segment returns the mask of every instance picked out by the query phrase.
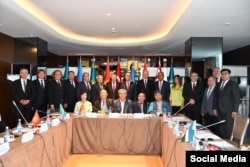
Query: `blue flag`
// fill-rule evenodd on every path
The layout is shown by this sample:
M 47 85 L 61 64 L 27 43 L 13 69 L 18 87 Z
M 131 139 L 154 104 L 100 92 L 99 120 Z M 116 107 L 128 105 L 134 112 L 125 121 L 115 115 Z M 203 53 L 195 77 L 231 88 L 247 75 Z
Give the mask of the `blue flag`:
M 66 115 L 65 109 L 63 108 L 62 104 L 60 104 L 59 109 L 60 114 L 61 118 L 64 118 Z
M 64 80 L 68 79 L 69 65 L 68 57 L 67 56 L 67 61 L 66 62 L 64 74 L 63 78 Z
M 82 81 L 82 70 L 81 57 L 78 65 L 77 81 L 80 82 Z
M 168 81 L 170 84 L 173 84 L 174 76 L 174 69 L 173 62 L 173 58 L 172 58 L 169 72 Z
M 135 82 L 135 71 L 134 62 L 132 62 L 130 67 L 131 73 L 131 78 L 132 82 L 136 83 Z
M 90 78 L 91 84 L 95 84 L 96 82 L 96 77 L 95 64 L 95 58 L 92 59 L 91 68 L 91 77 Z

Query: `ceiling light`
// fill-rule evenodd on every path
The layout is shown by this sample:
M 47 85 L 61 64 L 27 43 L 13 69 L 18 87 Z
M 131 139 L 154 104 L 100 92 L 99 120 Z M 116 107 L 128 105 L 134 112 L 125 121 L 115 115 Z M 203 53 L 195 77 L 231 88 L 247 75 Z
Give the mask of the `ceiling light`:
M 15 0 L 14 1 L 14 2 L 28 12 L 33 16 L 62 36 L 73 40 L 80 41 L 86 43 L 113 44 L 130 44 L 143 42 L 147 42 L 165 37 L 170 32 L 173 27 L 183 14 L 191 3 L 193 1 L 191 0 L 184 0 L 184 2 L 180 3 L 177 1 L 174 3 L 172 8 L 169 12 L 169 18 L 171 15 L 171 19 L 166 19 L 166 22 L 162 23 L 162 24 L 155 33 L 155 31 L 138 37 L 121 37 L 118 39 L 99 37 L 92 37 L 85 35 L 79 34 L 62 26 L 58 21 L 41 8 L 31 1 Z M 107 13 L 106 16 L 111 16 L 111 13 Z
M 230 22 L 226 22 L 225 21 L 224 26 L 230 26 L 232 24 Z
M 4 25 L 0 24 L 0 27 Z

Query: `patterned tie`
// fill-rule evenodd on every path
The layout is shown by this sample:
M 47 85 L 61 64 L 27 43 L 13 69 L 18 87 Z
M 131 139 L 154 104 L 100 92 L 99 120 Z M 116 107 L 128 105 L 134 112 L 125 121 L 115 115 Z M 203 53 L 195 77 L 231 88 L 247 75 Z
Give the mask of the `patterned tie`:
M 144 83 L 145 89 L 147 85 L 147 80 L 145 78 Z
M 211 91 L 213 89 L 209 88 L 207 94 L 207 99 L 210 97 Z
M 130 85 L 128 81 L 127 84 L 127 90 L 129 90 Z
M 162 85 L 162 81 L 159 81 L 159 89 L 161 92 Z

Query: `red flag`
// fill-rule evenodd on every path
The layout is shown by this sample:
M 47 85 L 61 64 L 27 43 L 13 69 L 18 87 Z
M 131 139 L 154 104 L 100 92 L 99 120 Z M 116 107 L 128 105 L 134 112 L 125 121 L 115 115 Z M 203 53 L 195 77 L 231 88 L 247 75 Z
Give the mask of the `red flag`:
M 118 60 L 116 71 L 117 79 L 116 80 L 117 82 L 121 82 L 121 70 L 120 63 Z
M 158 73 L 161 72 L 161 67 L 160 58 L 159 61 L 158 66 L 155 79 L 155 82 L 158 81 Z
M 105 74 L 104 79 L 104 84 L 106 84 L 106 83 L 110 82 L 110 70 L 109 61 L 109 57 L 106 64 Z
M 142 71 L 147 70 L 147 66 L 146 57 L 145 59 L 143 69 L 144 70 Z
M 33 117 L 31 122 L 34 127 L 38 126 L 40 123 L 40 117 L 37 110 L 36 111 Z

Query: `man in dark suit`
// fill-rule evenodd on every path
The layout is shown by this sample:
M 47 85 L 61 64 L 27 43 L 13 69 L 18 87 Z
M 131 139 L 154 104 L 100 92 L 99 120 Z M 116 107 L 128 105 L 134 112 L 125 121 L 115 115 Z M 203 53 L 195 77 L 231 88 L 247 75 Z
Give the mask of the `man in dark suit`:
M 108 96 L 106 89 L 105 91 L 105 89 L 101 89 L 103 90 L 100 90 L 100 99 L 94 102 L 94 106 L 93 108 L 94 112 L 102 111 L 106 112 L 110 110 L 110 107 L 112 111 L 113 104 L 113 100 L 106 97 Z
M 77 100 L 76 94 L 76 90 L 77 84 L 74 79 L 75 79 L 75 75 L 73 71 L 69 71 L 68 74 L 68 79 L 64 81 L 64 87 L 65 85 L 64 92 L 64 107 L 67 112 L 73 112 L 74 110 L 75 104 Z
M 230 139 L 232 132 L 234 122 L 234 118 L 236 117 L 238 110 L 238 109 L 240 102 L 240 92 L 238 84 L 230 79 L 231 70 L 227 69 L 222 69 L 221 72 L 221 77 L 222 81 L 221 83 L 216 85 L 216 94 L 214 102 L 214 107 L 216 115 L 218 115 L 220 121 L 221 120 L 226 120 L 226 122 L 222 124 L 220 124 L 220 133 L 222 138 Z
M 128 113 L 132 113 L 132 101 L 128 99 L 126 99 L 127 93 L 128 92 L 124 89 L 120 89 L 118 92 L 119 97 L 116 101 L 115 99 L 113 110 L 112 108 L 112 112 L 119 113 L 124 113 L 122 114 Z
M 136 101 L 137 97 L 135 96 L 137 96 L 137 92 L 136 85 L 134 82 L 131 82 L 131 74 L 128 72 L 126 72 L 124 76 L 125 80 L 122 84 L 121 82 L 121 89 L 126 89 L 127 91 L 127 99 L 130 99 L 132 101 Z
M 36 93 L 35 100 L 34 98 L 33 104 L 34 110 L 37 110 L 42 111 L 38 113 L 41 117 L 46 116 L 46 112 L 48 108 L 48 97 L 47 99 L 48 93 L 48 88 L 47 81 L 45 79 L 45 71 L 43 69 L 39 69 L 37 73 L 37 79 L 33 81 L 33 83 Z
M 96 82 L 97 80 L 96 85 L 95 83 L 92 87 L 91 92 L 92 103 L 96 102 L 95 101 L 100 99 L 100 90 L 105 89 L 106 89 L 105 85 L 103 83 L 103 76 L 101 75 L 97 75 L 96 78 Z
M 149 79 L 148 80 L 149 74 L 150 73 L 146 70 L 144 70 L 142 76 L 143 78 L 137 82 L 137 94 L 141 93 L 142 91 L 146 96 L 146 101 L 149 103 L 153 101 L 154 101 L 154 96 L 153 96 L 155 89 L 155 85 L 154 81 L 153 81 Z
M 211 76 L 207 78 L 207 82 L 208 86 L 205 90 L 203 96 L 201 111 L 201 115 L 205 118 L 205 124 L 206 126 L 218 122 L 218 120 L 219 120 L 217 115 L 215 115 L 215 113 L 213 109 L 214 96 L 216 82 L 216 78 L 215 78 L 212 76 Z M 208 128 L 212 131 L 212 132 L 219 136 L 219 125 L 215 125 Z
M 106 84 L 106 89 L 108 93 L 108 98 L 109 98 L 114 100 L 118 98 L 118 91 L 120 88 L 120 83 L 116 81 L 117 77 L 116 74 L 113 73 L 111 76 L 111 81 Z
M 189 103 L 190 105 L 185 108 L 184 111 L 186 116 L 193 120 L 195 120 L 199 123 L 201 123 L 201 112 L 200 112 L 202 101 L 203 94 L 204 88 L 204 84 L 199 81 L 198 78 L 198 73 L 194 72 L 191 72 L 190 76 L 190 80 L 189 82 L 185 82 L 183 89 L 183 93 L 182 93 L 184 100 L 184 104 L 185 104 Z
M 81 100 L 81 97 L 80 96 L 83 91 L 86 92 L 87 92 L 87 100 L 91 102 L 92 101 L 91 96 L 91 92 L 92 86 L 90 82 L 89 81 L 89 73 L 85 72 L 83 74 L 83 81 L 77 84 L 76 90 L 77 100 Z
M 166 81 L 162 80 L 164 79 L 164 74 L 163 72 L 159 72 L 158 75 L 158 80 L 159 81 L 155 82 L 155 90 L 159 90 L 161 92 L 162 96 L 162 100 L 164 100 L 168 102 L 169 103 L 170 90 L 170 84 Z
M 146 98 L 144 93 L 142 92 L 138 94 L 138 101 L 133 102 L 132 105 L 133 113 L 142 113 L 147 114 L 148 104 L 145 100 Z
M 36 96 L 34 87 L 32 83 L 33 82 L 28 79 L 27 78 L 28 74 L 28 70 L 24 68 L 20 70 L 20 79 L 15 80 L 12 85 L 12 95 L 13 99 L 20 110 L 27 122 L 31 121 L 32 113 L 32 103 Z M 19 114 L 17 110 L 15 115 L 16 117 L 16 123 L 18 118 L 22 119 L 21 115 Z M 23 121 L 24 123 L 24 120 Z
M 63 104 L 64 96 L 64 91 L 65 87 L 64 82 L 63 83 L 61 79 L 62 77 L 62 72 L 60 70 L 56 70 L 52 73 L 52 77 L 53 79 L 49 82 L 48 87 L 48 94 L 50 109 L 52 112 L 56 112 L 59 111 L 60 104 L 64 105 Z

